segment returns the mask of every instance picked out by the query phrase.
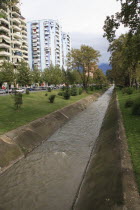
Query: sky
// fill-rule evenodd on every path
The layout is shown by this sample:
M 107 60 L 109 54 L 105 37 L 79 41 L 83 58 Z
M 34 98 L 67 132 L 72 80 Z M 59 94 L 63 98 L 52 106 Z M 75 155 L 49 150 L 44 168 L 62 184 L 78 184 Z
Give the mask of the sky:
M 115 0 L 21 0 L 21 10 L 22 14 L 26 19 L 27 21 L 36 20 L 47 19 L 51 19 L 58 20 L 64 32 L 69 32 L 71 36 L 72 42 L 72 48 L 79 48 L 83 44 L 91 46 L 96 50 L 100 51 L 101 56 L 99 63 L 108 63 L 109 54 L 107 51 L 109 44 L 107 40 L 103 36 L 104 31 L 102 29 L 107 15 L 111 15 L 120 10 L 120 3 Z M 117 33 L 119 36 L 121 33 L 125 33 L 125 29 L 122 27 Z

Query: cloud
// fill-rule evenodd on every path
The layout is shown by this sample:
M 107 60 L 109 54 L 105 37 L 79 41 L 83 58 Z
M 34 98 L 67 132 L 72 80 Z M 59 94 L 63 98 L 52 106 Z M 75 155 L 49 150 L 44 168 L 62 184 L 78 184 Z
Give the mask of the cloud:
M 100 51 L 101 56 L 99 62 L 100 63 L 108 63 L 108 60 L 110 56 L 109 52 L 107 52 L 109 45 L 108 41 L 104 38 L 103 38 L 102 34 L 85 33 L 73 32 L 71 34 L 72 44 L 72 48 L 81 48 L 79 47 L 83 44 L 88 45 L 92 47 L 96 50 Z

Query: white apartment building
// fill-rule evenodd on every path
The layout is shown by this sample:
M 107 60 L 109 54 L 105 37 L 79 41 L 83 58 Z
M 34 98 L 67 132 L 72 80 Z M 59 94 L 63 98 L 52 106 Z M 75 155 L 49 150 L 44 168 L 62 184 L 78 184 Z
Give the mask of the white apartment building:
M 62 29 L 58 21 L 54 20 L 46 19 L 48 20 L 42 20 L 32 21 L 27 23 L 28 38 L 29 54 L 29 64 L 31 69 L 37 68 L 43 71 L 44 69 L 49 67 L 51 64 L 55 66 L 55 65 L 59 65 L 60 67 L 64 67 L 64 63 L 66 68 L 66 54 L 69 50 L 66 49 L 68 45 L 68 42 L 66 42 L 66 46 L 64 48 L 65 40 L 62 31 Z M 69 37 L 69 45 L 70 43 L 70 35 Z
M 4 3 L 0 6 L 0 15 L 1 13 L 0 20 L 0 63 L 2 63 L 4 61 L 9 61 L 14 63 L 15 64 L 16 64 L 23 59 L 23 60 L 28 62 L 28 54 L 27 35 L 27 29 L 25 20 L 21 15 L 20 9 L 20 5 L 18 4 L 15 5 L 11 7 L 7 7 Z
M 66 71 L 67 67 L 67 63 L 68 61 L 67 56 L 69 52 L 70 54 L 71 48 L 71 39 L 70 35 L 66 33 L 62 33 L 62 57 L 63 67 Z

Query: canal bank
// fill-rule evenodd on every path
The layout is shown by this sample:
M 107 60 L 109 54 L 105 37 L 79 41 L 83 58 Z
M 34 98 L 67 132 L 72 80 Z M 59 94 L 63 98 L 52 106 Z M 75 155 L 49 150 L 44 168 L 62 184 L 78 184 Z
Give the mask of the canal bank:
M 65 107 L 48 115 L 45 116 L 34 121 L 9 132 L 5 133 L 5 134 L 0 136 L 0 173 L 1 173 L 21 159 L 37 147 L 43 142 L 47 140 L 52 134 L 67 122 L 72 119 L 75 115 L 81 112 L 87 108 L 89 104 L 98 99 L 103 93 L 95 93 L 83 99 L 82 99 L 75 103 L 71 105 Z
M 78 190 L 77 195 L 73 204 L 73 210 L 136 210 L 140 210 L 140 198 L 135 180 L 134 174 L 131 161 L 130 155 L 128 151 L 127 141 L 118 102 L 116 97 L 116 93 L 114 92 L 104 119 L 101 130 L 94 147 L 88 164 L 81 184 Z
M 78 114 L 56 131 L 48 140 L 43 142 L 40 146 L 35 149 L 24 158 L 6 171 L 0 177 L 0 208 L 6 210 L 13 210 L 17 209 L 22 210 L 26 209 L 31 210 L 47 210 L 67 210 L 71 209 L 79 187 L 80 186 L 93 148 L 100 131 L 101 126 L 112 94 L 113 86 L 94 102 L 89 105 L 88 108 Z

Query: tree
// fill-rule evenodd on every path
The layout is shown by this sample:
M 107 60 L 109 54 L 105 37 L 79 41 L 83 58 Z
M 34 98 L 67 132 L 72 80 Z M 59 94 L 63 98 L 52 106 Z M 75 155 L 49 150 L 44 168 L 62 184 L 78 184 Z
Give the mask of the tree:
M 121 4 L 121 11 L 116 13 L 114 14 L 116 15 L 107 16 L 105 22 L 103 29 L 104 29 L 105 33 L 104 32 L 104 37 L 107 37 L 108 41 L 111 42 L 114 40 L 116 31 L 122 23 L 125 27 L 128 27 L 129 29 L 129 33 L 131 34 L 135 34 L 139 33 L 140 27 L 140 4 L 139 0 L 118 0 Z
M 105 85 L 107 84 L 107 79 L 102 70 L 100 69 L 96 69 L 93 76 L 93 82 L 97 85 L 102 85 L 100 86 Z
M 0 7 L 4 2 L 5 5 L 10 6 L 14 4 L 20 3 L 19 2 L 19 0 L 3 0 L 5 1 L 1 0 L 0 1 Z
M 50 84 L 54 84 L 55 86 L 59 84 L 63 83 L 64 77 L 63 73 L 59 66 L 55 66 L 51 65 L 49 68 L 44 70 L 44 75 L 43 73 L 44 79 L 44 81 Z
M 90 73 L 92 70 L 92 66 L 97 62 L 100 55 L 100 53 L 91 47 L 89 46 L 83 45 L 79 48 L 81 49 L 72 49 L 68 56 L 69 57 L 70 65 L 74 69 L 78 71 L 81 77 L 82 82 L 83 84 L 83 88 L 86 89 L 87 89 L 88 83 L 89 83 Z
M 17 70 L 17 83 L 22 86 L 31 85 L 32 81 L 32 77 L 30 69 L 27 63 L 23 61 L 22 61 L 18 63 Z
M 15 76 L 14 65 L 12 63 L 4 61 L 0 67 L 0 82 L 1 84 L 5 82 L 7 83 L 10 88 L 11 84 L 15 82 Z
M 78 71 L 76 70 L 72 70 L 68 69 L 68 70 L 64 72 L 65 79 L 64 83 L 65 81 L 65 84 L 72 84 L 70 85 L 75 84 L 81 84 L 82 82 L 81 77 Z
M 138 38 L 136 34 L 132 36 L 131 41 L 130 43 L 129 41 L 130 39 L 129 38 L 130 34 L 124 34 L 126 35 L 121 35 L 118 39 L 114 40 L 110 45 L 109 50 L 111 53 L 110 61 L 112 66 L 112 75 L 114 80 L 116 84 L 124 86 L 131 86 L 135 85 L 137 88 L 138 84 L 138 65 L 140 57 L 140 53 L 138 49 L 140 47 L 140 43 L 138 42 Z
M 136 85 L 134 86 L 138 87 L 138 65 L 140 61 L 140 28 L 140 4 L 139 0 L 123 0 L 125 1 L 119 0 L 121 3 L 121 11 L 110 17 L 108 15 L 105 21 L 104 28 L 105 34 L 104 32 L 104 37 L 108 37 L 107 38 L 110 43 L 109 51 L 111 52 L 111 56 L 110 60 L 113 66 L 112 73 L 113 77 L 115 80 L 115 82 L 125 86 L 131 86 Z M 119 27 L 122 23 L 124 26 L 129 28 L 128 34 L 120 36 L 119 39 L 115 39 L 115 35 L 116 31 Z
M 39 84 L 43 82 L 42 79 L 42 75 L 40 71 L 41 70 L 35 69 L 32 71 L 32 79 L 35 84 L 38 83 L 39 83 Z

